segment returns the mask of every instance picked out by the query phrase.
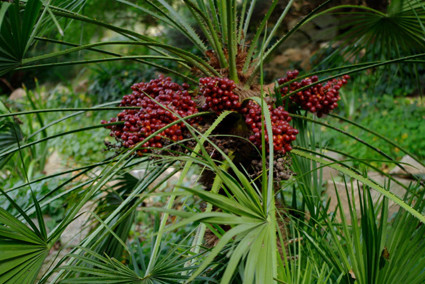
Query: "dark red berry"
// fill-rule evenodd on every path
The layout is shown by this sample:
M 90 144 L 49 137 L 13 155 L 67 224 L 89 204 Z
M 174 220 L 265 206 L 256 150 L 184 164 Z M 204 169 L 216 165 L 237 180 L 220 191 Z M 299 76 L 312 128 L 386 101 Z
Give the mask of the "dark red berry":
M 120 106 L 137 106 L 141 109 L 126 109 L 119 113 L 116 118 L 112 118 L 109 122 L 122 121 L 123 124 L 110 126 L 111 134 L 121 143 L 123 147 L 130 148 L 143 141 L 152 134 L 162 128 L 177 120 L 178 116 L 185 117 L 197 113 L 196 103 L 192 99 L 187 90 L 190 87 L 186 84 L 180 85 L 171 81 L 172 79 L 161 75 L 156 79 L 152 80 L 147 83 L 142 82 L 132 85 L 132 93 L 123 97 Z M 187 130 L 184 123 L 180 123 L 170 127 L 165 131 L 144 142 L 142 146 L 147 149 L 142 149 L 136 153 L 140 155 L 147 152 L 149 148 L 162 148 L 165 141 L 169 140 L 176 141 L 183 139 L 182 133 Z M 103 124 L 108 122 L 102 121 Z
M 296 137 L 299 131 L 295 129 L 288 123 L 292 120 L 288 113 L 282 106 L 275 108 L 268 106 L 271 116 L 273 139 L 274 150 L 284 154 L 292 149 L 290 144 Z M 261 131 L 262 126 L 261 107 L 253 101 L 249 101 L 246 106 L 241 111 L 245 117 L 245 122 L 254 134 L 249 136 L 249 140 L 254 143 L 257 147 L 261 149 L 262 142 Z M 266 133 L 265 138 L 267 144 L 268 142 L 268 136 Z
M 291 96 L 292 101 L 303 109 L 315 113 L 320 117 L 324 114 L 328 114 L 332 110 L 337 107 L 337 103 L 340 99 L 339 90 L 342 86 L 346 84 L 348 79 L 350 79 L 350 75 L 345 75 L 340 79 L 333 79 L 327 82 L 325 85 L 319 84 L 312 85 L 320 79 L 315 75 L 310 78 L 306 78 L 298 82 L 292 82 L 289 87 L 284 87 L 280 89 L 282 96 L 284 96 L 291 92 L 294 92 L 302 87 L 313 85 L 309 88 L 298 92 Z M 294 74 L 298 75 L 298 72 L 293 71 L 289 71 L 286 77 L 278 79 L 278 84 L 283 84 L 295 78 Z
M 239 100 L 239 96 L 232 91 L 236 88 L 236 84 L 231 80 L 227 78 L 211 77 L 206 77 L 199 80 L 200 90 L 200 94 L 205 97 L 205 105 L 201 108 L 204 110 L 208 110 L 210 109 L 217 113 L 219 113 L 225 110 L 235 111 L 239 111 L 241 107 L 241 104 Z

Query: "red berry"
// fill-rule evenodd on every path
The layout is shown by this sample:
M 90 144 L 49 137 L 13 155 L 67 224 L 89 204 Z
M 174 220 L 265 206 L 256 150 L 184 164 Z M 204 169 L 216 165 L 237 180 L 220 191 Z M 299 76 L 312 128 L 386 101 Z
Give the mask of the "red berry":
M 157 78 L 147 83 L 143 82 L 135 84 L 131 87 L 133 91 L 131 95 L 125 95 L 122 100 L 120 106 L 139 106 L 140 110 L 134 109 L 127 109 L 119 113 L 117 118 L 112 118 L 109 122 L 121 121 L 125 123 L 111 126 L 113 135 L 118 141 L 122 142 L 122 146 L 129 148 L 144 140 L 153 133 L 178 119 L 175 113 L 182 117 L 194 114 L 198 112 L 196 104 L 192 99 L 187 90 L 190 87 L 185 83 L 181 86 L 171 81 L 172 79 L 161 75 Z M 183 139 L 182 133 L 187 130 L 184 123 L 172 126 L 172 127 L 144 143 L 142 147 L 149 148 L 163 148 L 163 141 L 170 140 L 176 141 Z M 137 153 L 146 153 L 149 149 L 145 149 Z M 107 123 L 105 120 L 101 123 Z
M 296 134 L 298 134 L 298 130 L 294 129 L 289 123 L 291 119 L 288 112 L 281 106 L 276 108 L 269 107 L 271 114 L 271 116 L 274 150 L 283 154 L 284 154 L 292 149 L 290 145 L 291 141 L 295 140 Z M 249 101 L 247 105 L 241 111 L 245 117 L 245 121 L 254 134 L 249 137 L 250 141 L 260 149 L 262 144 L 261 129 L 261 107 L 252 101 Z M 267 144 L 268 142 L 268 136 L 266 133 L 265 138 Z
M 236 84 L 231 80 L 227 78 L 211 77 L 206 77 L 199 80 L 200 89 L 200 93 L 205 97 L 206 101 L 206 105 L 201 108 L 204 110 L 210 109 L 217 113 L 219 113 L 224 110 L 239 111 L 241 107 L 239 100 L 239 96 L 232 92 L 236 88 Z
M 339 89 L 346 84 L 348 79 L 350 79 L 350 75 L 345 75 L 340 79 L 333 79 L 327 82 L 326 85 L 318 84 L 315 85 L 302 91 L 297 92 L 290 97 L 292 101 L 303 109 L 315 113 L 320 117 L 324 114 L 327 114 L 337 106 L 337 101 L 340 100 L 339 93 Z M 280 89 L 282 96 L 286 95 L 290 92 L 293 92 L 302 87 L 310 85 L 318 81 L 320 79 L 315 75 L 310 78 L 306 78 L 298 82 L 291 83 L 290 90 L 286 87 Z M 282 84 L 295 78 L 294 74 L 299 75 L 294 71 L 287 73 L 287 77 L 278 79 L 278 83 Z

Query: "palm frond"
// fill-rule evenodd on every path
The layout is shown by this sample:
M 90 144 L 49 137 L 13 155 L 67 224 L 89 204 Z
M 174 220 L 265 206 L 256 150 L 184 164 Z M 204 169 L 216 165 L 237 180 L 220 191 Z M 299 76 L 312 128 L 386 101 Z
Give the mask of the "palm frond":
M 1 194 L 6 197 L 17 210 L 21 213 L 25 220 L 30 226 L 30 228 L 23 222 L 2 208 L 0 208 L 0 224 L 2 225 L 0 229 L 0 249 L 2 252 L 0 256 L 0 281 L 3 283 L 33 283 L 35 280 L 50 249 L 47 239 L 44 222 L 37 200 L 33 199 L 37 208 L 37 217 L 39 224 L 39 229 L 15 202 L 1 189 Z
M 20 65 L 21 60 L 23 59 L 28 49 L 32 43 L 34 33 L 37 31 L 42 4 L 40 0 L 28 0 L 24 12 L 21 14 L 19 2 L 9 3 L 2 2 L 1 6 L 0 15 L 1 28 L 0 31 L 0 75 L 3 75 L 13 70 Z

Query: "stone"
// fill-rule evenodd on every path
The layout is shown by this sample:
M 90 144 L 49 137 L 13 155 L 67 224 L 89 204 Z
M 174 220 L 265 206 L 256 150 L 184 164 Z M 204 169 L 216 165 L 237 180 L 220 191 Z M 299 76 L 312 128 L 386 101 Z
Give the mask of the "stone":
M 425 167 L 419 163 L 410 156 L 406 155 L 400 161 L 400 162 L 405 169 L 404 171 L 400 166 L 396 166 L 395 168 L 390 171 L 390 174 L 397 175 L 425 175 Z
M 339 171 L 327 166 L 322 168 L 322 181 L 331 181 L 337 177 L 339 176 Z M 319 168 L 321 164 L 318 164 Z
M 312 22 L 317 25 L 320 29 L 323 29 L 327 27 L 334 26 L 338 26 L 339 22 L 339 21 L 336 17 L 329 14 L 324 14 L 319 17 L 313 19 Z
M 344 157 L 340 154 L 339 153 L 327 150 L 323 152 L 323 154 L 338 161 L 340 161 L 344 160 Z
M 13 91 L 9 97 L 9 100 L 14 101 L 22 99 L 26 97 L 26 91 L 22 88 L 18 88 Z
M 276 74 L 281 74 L 278 76 L 284 76 L 286 70 L 290 68 L 292 63 L 299 63 L 300 67 L 304 69 L 309 69 L 310 62 L 309 60 L 311 56 L 311 51 L 307 48 L 288 48 L 280 55 L 275 57 L 275 58 L 268 66 L 267 70 L 272 72 Z
M 343 211 L 346 218 L 349 223 L 351 223 L 350 216 L 349 204 L 348 199 L 346 192 L 346 186 L 344 182 L 340 182 L 331 180 L 328 180 L 327 185 L 326 194 L 330 199 L 330 203 L 329 212 L 334 212 L 338 202 L 335 190 L 337 190 L 341 201 Z M 368 177 L 374 181 L 379 185 L 388 187 L 388 178 L 385 176 L 383 176 L 376 172 L 368 172 Z M 401 198 L 406 193 L 406 189 L 398 183 L 391 181 L 390 184 L 390 192 Z M 361 194 L 359 196 L 358 185 L 362 185 L 356 181 L 352 183 L 354 187 L 353 189 L 354 203 L 356 204 L 356 208 L 357 216 L 360 217 L 360 206 L 359 208 Z M 395 203 L 389 199 L 388 206 L 388 216 L 390 217 L 397 213 L 400 207 Z M 382 199 L 382 194 L 375 190 L 371 189 L 371 196 L 374 203 Z M 395 178 L 397 181 L 406 186 L 408 186 L 413 181 L 399 178 Z M 347 181 L 347 187 L 348 191 L 351 195 L 352 188 L 351 183 Z M 340 221 L 339 211 L 336 216 Z M 349 198 L 352 199 L 352 196 Z
M 168 168 L 148 187 L 153 188 L 160 182 L 160 181 L 170 175 L 175 169 L 176 168 Z M 168 178 L 167 183 L 168 187 L 176 184 L 180 178 L 181 174 L 181 172 L 176 172 L 175 174 Z M 146 170 L 145 169 L 141 169 L 139 170 L 134 170 L 130 171 L 130 174 L 140 180 L 144 178 L 146 174 Z M 185 184 L 189 183 L 190 185 L 194 185 L 198 177 L 197 175 L 189 175 L 191 176 L 187 176 L 182 180 Z
M 389 187 L 388 186 L 388 181 L 389 181 L 388 177 L 384 176 L 377 172 L 370 171 L 369 173 L 368 171 L 368 177 L 375 181 L 377 183 L 385 188 Z M 402 198 L 405 193 L 406 193 L 406 189 L 401 185 L 391 180 L 390 183 L 390 191 L 401 198 Z M 395 180 L 407 187 L 412 183 L 412 181 L 408 179 L 393 177 Z
M 330 41 L 334 39 L 337 35 L 338 33 L 338 27 L 336 26 L 332 26 L 324 29 L 316 30 L 310 30 L 306 32 L 310 37 L 313 42 L 318 43 L 316 42 Z
M 333 41 L 338 33 L 339 22 L 337 18 L 331 15 L 323 15 L 303 25 L 300 29 L 301 32 L 297 32 L 294 34 L 304 34 L 308 40 L 309 43 L 316 43 L 326 41 Z M 295 26 L 299 21 L 299 19 L 294 19 L 290 21 L 288 26 L 291 27 Z M 292 43 L 295 43 L 298 47 L 304 43 L 304 41 L 300 42 L 292 41 Z
M 295 33 L 291 35 L 279 49 L 280 53 L 284 51 L 285 49 L 290 48 L 298 48 L 301 46 L 306 46 L 310 44 L 311 42 L 309 37 L 306 33 L 300 32 L 295 32 Z
M 331 181 L 338 177 L 339 175 L 339 171 L 332 168 L 333 167 L 326 166 L 321 168 L 320 168 L 322 172 L 322 181 Z M 335 160 L 340 161 L 344 159 L 345 158 L 341 155 L 335 152 L 331 151 L 323 151 L 323 154 Z M 322 165 L 323 164 L 317 163 L 317 167 L 321 167 Z M 333 162 L 332 160 L 328 160 L 329 162 Z
M 90 213 L 89 213 L 92 209 L 93 203 L 87 202 L 81 209 L 77 215 L 78 217 L 73 220 L 67 227 L 61 236 L 60 240 L 62 245 L 68 248 L 68 247 L 72 248 L 76 246 L 80 245 L 81 241 L 89 234 L 90 230 L 89 226 L 87 221 L 88 221 L 90 217 Z
M 63 249 L 59 247 L 60 248 L 53 248 L 49 253 L 49 254 L 44 261 L 44 262 L 37 277 L 37 280 L 40 280 L 47 272 L 58 264 L 70 251 L 70 249 Z M 53 283 L 49 281 L 50 280 L 59 272 L 54 272 L 46 283 Z

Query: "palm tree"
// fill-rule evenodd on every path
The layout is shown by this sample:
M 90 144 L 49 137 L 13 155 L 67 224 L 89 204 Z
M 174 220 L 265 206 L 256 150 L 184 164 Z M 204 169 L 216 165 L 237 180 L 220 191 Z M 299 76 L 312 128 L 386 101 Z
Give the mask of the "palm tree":
M 242 105 L 226 110 L 214 109 L 214 103 L 203 110 L 182 114 L 145 90 L 139 96 L 154 102 L 157 109 L 172 113 L 173 119 L 151 133 L 142 135 L 141 142 L 121 148 L 113 158 L 75 170 L 93 174 L 69 189 L 65 186 L 73 177 L 56 190 L 64 190 L 63 194 L 78 192 L 77 201 L 67 211 L 65 218 L 51 232 L 47 232 L 42 212 L 44 206 L 58 197 L 32 195 L 32 204 L 27 207 L 19 206 L 9 195 L 16 187 L 0 191 L 17 210 L 15 215 L 0 208 L 0 283 L 60 282 L 65 283 L 184 283 L 192 282 L 205 283 L 352 283 L 355 279 L 360 283 L 423 283 L 425 278 L 423 232 L 423 187 L 405 186 L 407 196 L 399 197 L 352 166 L 349 161 L 338 161 L 326 155 L 318 147 L 313 125 L 328 127 L 376 151 L 387 161 L 397 163 L 391 156 L 345 131 L 335 127 L 304 111 L 301 98 L 293 99 L 301 92 L 318 92 L 318 84 L 333 86 L 342 75 L 399 62 L 422 60 L 425 53 L 415 53 L 402 57 L 364 62 L 301 75 L 289 72 L 286 78 L 269 85 L 263 79 L 263 66 L 287 38 L 317 15 L 347 7 L 341 6 L 326 8 L 330 1 L 326 1 L 308 14 L 284 36 L 278 36 L 279 27 L 295 1 L 290 0 L 272 28 L 266 25 L 278 2 L 274 0 L 249 42 L 247 35 L 256 1 L 184 1 L 179 5 L 162 0 L 146 1 L 143 6 L 127 0 L 115 0 L 157 19 L 191 41 L 197 53 L 167 44 L 156 38 L 80 14 L 84 0 L 53 1 L 28 0 L 2 3 L 0 11 L 1 28 L 0 75 L 16 70 L 51 66 L 87 64 L 126 60 L 149 65 L 193 85 L 202 77 L 214 82 L 226 78 L 235 85 L 231 89 Z M 11 112 L 4 110 L 0 118 L 9 121 L 0 130 L 8 147 L 0 149 L 0 160 L 14 155 L 25 156 L 25 151 L 57 137 L 104 127 L 119 131 L 125 121 L 118 119 L 40 138 L 33 133 L 23 137 L 10 125 L 12 116 L 65 112 L 71 114 L 41 127 L 46 129 L 75 115 L 110 110 L 125 112 L 134 109 L 134 103 L 125 104 L 125 98 L 117 108 L 118 101 L 88 108 L 37 109 L 27 112 Z M 98 200 L 98 208 L 91 213 L 95 225 L 87 237 L 37 280 L 37 276 L 50 250 L 84 206 L 91 200 Z M 347 178 L 346 193 L 349 199 L 354 195 L 354 184 L 358 182 L 360 205 L 350 199 L 350 226 L 339 205 L 341 221 L 328 213 L 329 203 L 322 201 L 318 164 L 336 169 Z M 86 43 L 65 42 L 42 36 L 51 25 L 61 32 L 65 20 L 74 20 L 109 30 L 121 36 L 123 40 Z M 422 2 L 411 0 L 399 5 L 410 12 L 396 15 L 405 21 L 399 22 L 398 27 L 410 33 L 408 38 L 424 44 L 420 32 L 424 12 Z M 277 111 L 285 107 L 290 111 L 293 123 L 285 129 L 297 128 L 300 133 L 291 148 L 282 151 L 275 133 Z M 144 238 L 153 240 L 146 248 L 138 239 L 132 240 L 129 235 L 137 216 L 141 211 L 156 220 Z M 174 139 L 161 150 L 142 151 L 146 144 L 175 126 L 186 131 L 185 139 Z M 26 57 L 33 44 L 40 41 L 66 48 L 34 57 Z M 244 107 L 257 110 L 259 124 L 258 139 L 249 141 L 251 134 Z M 185 184 L 185 176 L 197 169 L 209 180 L 206 188 Z M 239 140 L 244 142 L 259 162 L 257 168 L 248 168 Z M 46 62 L 81 50 L 96 56 L 70 61 Z M 150 48 L 150 53 L 133 55 L 108 47 L 144 46 Z M 379 134 L 352 121 L 346 120 L 354 127 L 358 127 L 409 154 L 407 150 Z M 401 207 L 396 219 L 392 221 L 387 217 L 388 199 Z M 143 206 L 146 201 L 157 196 L 166 197 L 166 206 Z M 135 179 L 127 173 L 136 167 L 145 168 L 143 178 Z M 191 89 L 201 101 L 209 95 L 201 90 L 208 84 L 201 83 L 201 87 Z M 167 192 L 165 182 L 176 173 L 180 173 L 177 182 Z M 376 205 L 371 201 L 370 190 L 375 190 L 384 197 Z M 295 175 L 281 179 L 282 165 L 291 170 Z M 185 9 L 196 23 L 196 30 L 180 12 Z M 169 235 L 176 230 L 184 232 L 184 237 L 174 241 Z M 178 68 L 172 69 L 159 64 L 163 60 L 174 62 Z M 27 177 L 23 186 L 31 191 L 31 186 L 35 181 Z M 358 6 L 372 14 L 384 17 L 381 12 Z M 214 244 L 209 246 L 204 241 L 207 235 L 213 236 Z M 353 30 L 351 34 L 370 39 L 361 32 Z M 367 167 L 374 167 L 367 161 L 357 160 Z M 406 28 L 407 21 L 416 23 L 415 27 Z M 312 80 L 313 76 L 324 75 L 323 79 Z M 392 38 L 377 35 L 375 40 Z M 360 206 L 361 214 L 357 217 L 356 206 Z M 345 119 L 331 114 L 330 119 Z M 309 111 L 321 115 L 316 108 Z M 293 84 L 302 79 L 307 83 Z M 386 174 L 393 183 L 398 181 Z M 350 153 L 342 153 L 352 160 Z M 188 88 L 181 85 L 181 92 Z

